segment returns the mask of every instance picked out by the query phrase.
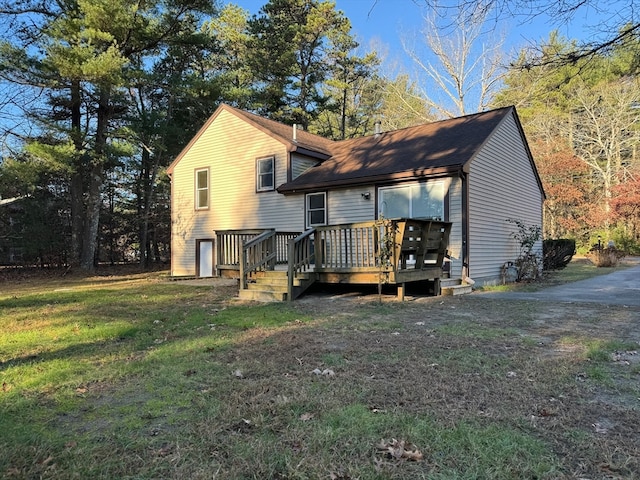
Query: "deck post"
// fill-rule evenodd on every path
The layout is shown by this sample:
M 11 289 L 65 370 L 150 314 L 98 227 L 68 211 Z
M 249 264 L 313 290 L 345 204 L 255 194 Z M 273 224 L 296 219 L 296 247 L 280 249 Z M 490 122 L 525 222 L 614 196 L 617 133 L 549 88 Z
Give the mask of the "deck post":
M 400 283 L 399 285 L 398 283 L 397 297 L 399 301 L 404 301 L 405 295 L 405 283 Z
M 272 259 L 268 262 L 267 267 L 268 270 L 275 270 L 275 266 L 277 262 L 277 238 L 274 234 L 268 241 L 266 248 L 267 248 L 266 255 L 275 254 Z
M 293 301 L 294 277 L 295 272 L 294 267 L 295 262 L 296 264 L 295 251 L 295 239 L 289 239 L 288 242 L 288 255 L 287 278 L 287 301 Z
M 246 272 L 246 268 L 248 263 L 247 258 L 247 250 L 241 247 L 240 251 L 239 272 L 240 285 L 239 286 L 240 290 L 247 289 L 247 279 L 245 278 Z

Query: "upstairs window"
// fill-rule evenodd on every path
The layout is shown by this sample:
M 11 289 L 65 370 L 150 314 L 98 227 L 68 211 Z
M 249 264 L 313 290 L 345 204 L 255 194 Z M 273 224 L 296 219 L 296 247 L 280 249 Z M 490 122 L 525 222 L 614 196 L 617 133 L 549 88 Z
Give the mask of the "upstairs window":
M 256 188 L 258 192 L 274 190 L 275 184 L 274 171 L 275 173 L 275 161 L 274 157 L 265 157 L 257 160 L 256 167 L 256 179 L 257 183 Z
M 199 169 L 195 171 L 195 206 L 196 210 L 205 209 L 209 208 L 209 168 Z
M 326 193 L 322 192 L 323 193 L 314 193 L 306 195 L 306 221 L 307 227 L 327 225 L 326 204 Z

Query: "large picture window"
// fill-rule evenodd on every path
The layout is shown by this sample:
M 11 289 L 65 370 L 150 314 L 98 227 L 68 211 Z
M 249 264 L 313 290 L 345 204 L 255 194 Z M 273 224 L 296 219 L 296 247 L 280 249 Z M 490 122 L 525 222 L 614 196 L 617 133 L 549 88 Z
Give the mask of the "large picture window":
M 326 208 L 326 192 L 306 194 L 306 226 L 308 227 L 326 225 L 327 221 Z
M 208 168 L 204 169 L 199 169 L 195 171 L 195 209 L 205 209 L 209 208 L 209 169 Z
M 256 180 L 257 182 L 256 191 L 270 191 L 275 189 L 275 180 L 274 176 L 275 168 L 275 161 L 274 157 L 263 158 L 258 159 L 256 165 Z
M 379 189 L 379 213 L 386 218 L 420 218 L 444 220 L 444 205 L 445 191 L 444 182 L 440 181 L 420 183 L 407 185 L 387 187 L 383 187 Z

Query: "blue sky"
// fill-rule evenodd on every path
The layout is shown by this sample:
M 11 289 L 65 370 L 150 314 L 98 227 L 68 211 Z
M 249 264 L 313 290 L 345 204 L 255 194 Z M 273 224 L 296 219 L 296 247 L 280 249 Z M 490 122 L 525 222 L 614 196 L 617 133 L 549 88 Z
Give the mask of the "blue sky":
M 447 115 L 460 113 L 459 107 L 454 104 L 450 96 L 453 89 L 449 86 L 446 90 L 439 87 L 405 50 L 403 43 L 424 63 L 439 66 L 439 61 L 427 47 L 424 37 L 425 16 L 431 13 L 425 9 L 426 0 L 335 0 L 337 9 L 342 10 L 352 25 L 352 32 L 361 46 L 360 55 L 375 50 L 381 60 L 380 73 L 388 78 L 394 78 L 399 74 L 406 74 L 422 94 L 444 110 L 439 113 Z M 517 17 L 502 15 L 496 20 L 490 17 L 485 26 L 486 36 L 474 44 L 473 48 L 478 56 L 481 50 L 502 43 L 499 64 L 505 67 L 514 60 L 523 48 L 539 45 L 548 39 L 550 32 L 557 29 L 561 36 L 571 40 L 586 40 L 586 25 L 594 22 L 596 12 L 590 11 L 588 2 L 587 7 L 576 14 L 570 23 L 553 22 L 547 17 L 539 16 L 533 17 L 524 15 Z M 492 94 L 482 97 L 481 92 L 482 83 L 477 81 L 480 77 L 480 63 L 471 74 L 465 87 L 465 97 L 464 108 L 467 113 L 485 109 Z M 249 11 L 250 15 L 257 14 L 267 0 L 227 0 Z M 440 4 L 455 5 L 457 0 L 428 0 Z M 615 4 L 623 3 L 628 0 L 609 0 Z M 554 7 L 556 0 L 547 0 Z M 493 53 L 488 53 L 489 57 L 493 59 Z M 494 91 L 500 84 L 494 84 Z
M 409 40 L 417 35 L 424 24 L 424 0 L 336 0 L 337 9 L 342 10 L 352 23 L 353 32 L 360 43 L 366 50 L 370 50 L 369 45 L 382 46 L 387 53 L 386 60 L 390 62 L 397 62 L 408 67 L 409 62 L 402 46 L 402 38 Z M 584 15 L 589 15 L 589 11 L 569 24 L 556 25 L 547 18 L 541 17 L 530 19 L 523 17 L 519 19 L 505 18 L 495 28 L 496 34 L 504 34 L 505 40 L 504 50 L 506 54 L 514 54 L 522 48 L 548 38 L 550 32 L 555 29 L 559 30 L 560 34 L 570 39 L 581 39 L 584 35 L 584 25 L 589 19 Z M 268 0 L 232 0 L 225 3 L 235 3 L 251 13 L 255 15 Z

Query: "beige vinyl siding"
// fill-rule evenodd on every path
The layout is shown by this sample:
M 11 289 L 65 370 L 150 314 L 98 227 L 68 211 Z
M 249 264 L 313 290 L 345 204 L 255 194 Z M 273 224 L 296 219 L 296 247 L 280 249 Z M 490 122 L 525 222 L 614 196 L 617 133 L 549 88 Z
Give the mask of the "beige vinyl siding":
M 469 175 L 469 250 L 470 277 L 482 284 L 491 284 L 500 280 L 501 267 L 505 262 L 516 260 L 519 244 L 510 236 L 515 230 L 515 226 L 506 220 L 510 218 L 525 222 L 525 224 L 542 226 L 542 206 L 543 198 L 514 117 L 510 116 L 504 120 L 472 162 Z
M 352 223 L 366 221 L 372 221 L 375 217 L 375 187 L 371 186 L 363 187 L 335 190 L 329 191 L 327 196 L 328 210 L 328 220 L 329 224 L 335 224 Z M 369 193 L 369 198 L 368 200 L 363 197 L 364 193 Z
M 293 153 L 291 156 L 291 180 L 295 179 L 307 170 L 316 165 L 320 163 L 316 160 Z
M 360 222 L 373 220 L 375 217 L 375 186 L 363 187 L 344 189 L 326 191 L 327 211 L 327 221 L 329 225 Z M 304 206 L 305 198 L 305 194 L 290 195 L 297 198 L 300 204 Z M 366 200 L 362 195 L 369 192 L 369 200 Z
M 462 180 L 459 178 L 452 178 L 449 188 L 449 215 L 447 221 L 451 222 L 452 226 L 449 239 L 448 252 L 450 256 L 451 266 L 450 274 L 452 278 L 461 278 L 462 272 Z
M 271 155 L 275 156 L 275 187 L 287 181 L 288 154 L 284 145 L 263 132 L 223 110 L 204 133 L 199 137 L 174 168 L 172 176 L 172 275 L 194 275 L 196 271 L 195 260 L 196 238 L 212 238 L 215 230 L 262 228 L 273 228 L 284 231 L 302 231 L 304 224 L 304 204 L 295 196 L 286 197 L 274 191 L 256 193 L 256 159 Z M 194 173 L 197 168 L 210 168 L 210 206 L 208 210 L 196 211 L 194 207 Z

